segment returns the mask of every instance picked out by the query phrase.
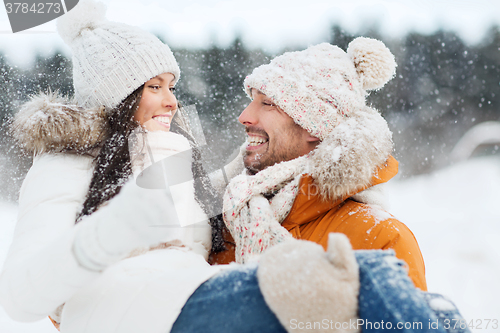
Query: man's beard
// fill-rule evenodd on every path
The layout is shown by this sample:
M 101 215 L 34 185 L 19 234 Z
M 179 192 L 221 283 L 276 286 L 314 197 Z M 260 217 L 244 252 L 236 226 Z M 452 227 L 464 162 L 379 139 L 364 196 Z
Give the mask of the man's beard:
M 268 167 L 284 161 L 288 161 L 301 156 L 299 148 L 293 139 L 298 137 L 301 128 L 298 125 L 294 124 L 295 125 L 282 130 L 279 134 L 274 136 L 273 143 L 270 138 L 267 143 L 268 145 L 266 151 L 262 153 L 257 153 L 246 150 L 243 156 L 246 168 L 249 174 L 254 175 Z M 269 138 L 266 132 L 262 130 L 251 130 L 252 133 L 260 133 L 264 134 Z M 251 155 L 255 155 L 251 161 L 247 162 L 246 158 Z

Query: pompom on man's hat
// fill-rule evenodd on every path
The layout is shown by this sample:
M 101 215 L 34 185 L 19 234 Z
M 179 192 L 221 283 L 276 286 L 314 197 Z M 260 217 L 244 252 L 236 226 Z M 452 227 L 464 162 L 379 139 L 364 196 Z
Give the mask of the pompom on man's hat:
M 81 0 L 72 10 L 57 20 L 58 33 L 71 48 L 73 53 L 73 80 L 75 92 L 75 97 L 80 107 L 91 108 L 103 106 L 107 108 L 114 108 L 124 99 L 143 84 L 155 76 L 165 73 L 172 73 L 175 77 L 175 82 L 180 78 L 180 69 L 170 48 L 153 35 L 136 27 L 109 21 L 105 18 L 106 7 L 103 3 L 92 0 Z
M 380 89 L 395 75 L 396 63 L 393 55 L 382 42 L 374 39 L 360 37 L 355 39 L 350 43 L 346 53 L 337 46 L 326 43 L 313 46 L 303 51 L 289 52 L 275 58 L 268 64 L 258 67 L 244 81 L 246 93 L 251 97 L 251 89 L 257 89 L 271 99 L 299 125 L 305 129 L 312 135 L 324 140 L 344 118 L 366 107 L 365 100 L 368 90 Z

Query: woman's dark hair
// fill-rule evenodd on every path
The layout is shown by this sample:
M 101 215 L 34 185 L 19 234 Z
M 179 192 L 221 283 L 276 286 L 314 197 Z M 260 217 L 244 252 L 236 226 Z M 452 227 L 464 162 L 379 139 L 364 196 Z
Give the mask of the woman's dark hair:
M 84 217 L 93 213 L 103 204 L 118 194 L 121 188 L 132 174 L 131 159 L 129 149 L 129 138 L 133 130 L 139 125 L 133 118 L 142 97 L 143 85 L 134 91 L 115 108 L 107 113 L 106 128 L 100 150 L 94 161 L 95 166 L 88 192 L 81 211 L 77 218 L 76 224 Z M 188 131 L 183 119 L 180 123 L 175 118 L 181 118 L 180 114 L 174 118 L 172 130 L 186 137 L 189 141 L 192 147 L 193 160 L 192 169 L 194 180 L 195 198 L 207 215 L 212 216 L 209 220 L 212 231 L 212 252 L 219 252 L 225 250 L 222 232 L 224 225 L 222 216 L 212 211 L 214 207 L 222 206 L 221 199 L 212 186 L 202 163 L 202 156 L 193 137 Z M 179 102 L 178 109 L 182 107 Z
M 105 133 L 103 133 L 103 141 L 99 152 L 94 161 L 95 166 L 88 192 L 81 211 L 77 219 L 76 224 L 80 221 L 82 217 L 92 214 L 99 208 L 101 204 L 105 203 L 116 195 L 132 173 L 128 139 L 133 130 L 139 125 L 133 118 L 142 97 L 143 85 L 137 89 L 121 102 L 118 106 L 106 113 L 106 118 Z
M 212 237 L 212 253 L 222 252 L 222 251 L 226 250 L 224 243 L 223 231 L 226 227 L 221 213 L 222 209 L 222 197 L 216 192 L 211 183 L 208 175 L 202 163 L 202 155 L 194 138 L 187 130 L 176 121 L 173 124 L 172 131 L 182 135 L 188 139 L 192 148 L 192 170 L 194 181 L 195 198 L 209 218 L 209 223 L 211 227 Z

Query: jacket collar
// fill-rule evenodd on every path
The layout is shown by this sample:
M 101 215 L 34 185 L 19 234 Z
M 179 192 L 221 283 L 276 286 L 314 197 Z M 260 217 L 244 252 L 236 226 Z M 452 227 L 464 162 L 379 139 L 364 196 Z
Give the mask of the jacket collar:
M 337 210 L 344 201 L 350 197 L 374 186 L 385 183 L 394 177 L 398 172 L 398 161 L 390 155 L 386 162 L 377 168 L 371 179 L 371 183 L 358 189 L 339 197 L 334 200 L 325 200 L 312 176 L 307 174 L 303 175 L 299 184 L 299 191 L 296 197 L 289 213 L 283 222 L 283 225 L 301 225 L 309 222 L 331 210 Z

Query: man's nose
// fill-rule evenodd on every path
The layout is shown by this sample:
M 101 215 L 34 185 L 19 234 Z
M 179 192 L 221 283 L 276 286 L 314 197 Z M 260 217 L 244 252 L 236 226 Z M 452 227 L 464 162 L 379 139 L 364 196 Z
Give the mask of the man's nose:
M 257 124 L 258 120 L 257 115 L 257 111 L 256 113 L 254 102 L 252 101 L 243 111 L 240 115 L 238 119 L 241 124 L 246 125 L 253 125 Z

